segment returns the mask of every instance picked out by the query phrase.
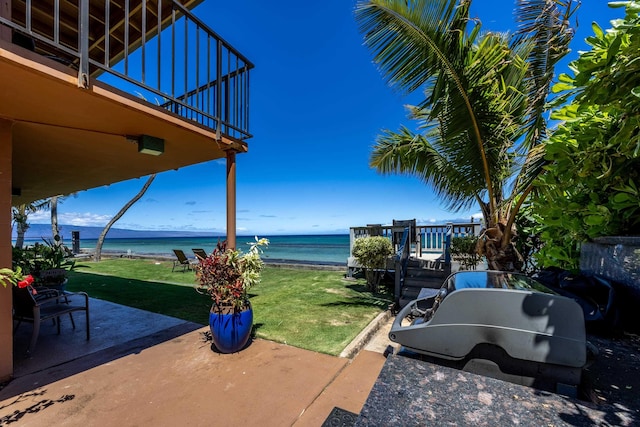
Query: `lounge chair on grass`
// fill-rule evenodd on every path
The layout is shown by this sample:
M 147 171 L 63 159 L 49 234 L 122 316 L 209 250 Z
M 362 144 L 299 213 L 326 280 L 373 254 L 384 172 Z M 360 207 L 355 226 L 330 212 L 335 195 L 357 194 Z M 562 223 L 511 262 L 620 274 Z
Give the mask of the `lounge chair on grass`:
M 196 249 L 191 249 L 198 260 L 204 259 L 208 256 L 205 250 L 204 250 L 200 248 L 194 248 Z
M 173 261 L 172 273 L 176 268 L 182 266 L 182 271 L 184 272 L 191 269 L 192 261 L 188 259 L 183 250 L 176 249 L 172 249 L 177 259 Z

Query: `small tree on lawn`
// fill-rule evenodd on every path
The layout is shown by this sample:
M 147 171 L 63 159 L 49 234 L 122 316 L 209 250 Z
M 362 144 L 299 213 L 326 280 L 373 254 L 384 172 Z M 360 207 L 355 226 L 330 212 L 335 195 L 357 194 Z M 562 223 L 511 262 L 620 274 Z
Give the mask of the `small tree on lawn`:
M 354 243 L 353 255 L 357 261 L 365 270 L 365 275 L 369 289 L 373 292 L 378 292 L 380 282 L 386 269 L 387 258 L 392 254 L 393 250 L 391 243 L 389 239 L 381 236 L 372 236 L 370 237 L 364 237 L 356 239 Z
M 96 249 L 94 259 L 97 262 L 101 260 L 101 252 L 104 241 L 108 232 L 114 223 L 122 217 L 130 207 L 138 201 L 145 193 L 155 178 L 157 174 L 152 174 L 139 192 L 126 204 L 120 210 L 109 222 L 105 227 L 99 237 L 96 245 Z

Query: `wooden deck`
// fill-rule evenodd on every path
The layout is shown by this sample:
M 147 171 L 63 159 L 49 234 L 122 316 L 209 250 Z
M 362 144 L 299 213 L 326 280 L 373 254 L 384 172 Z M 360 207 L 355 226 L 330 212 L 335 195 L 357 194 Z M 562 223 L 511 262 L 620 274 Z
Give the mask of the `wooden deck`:
M 347 262 L 347 276 L 352 277 L 362 268 L 352 254 L 355 239 L 371 236 L 382 236 L 390 239 L 394 247 L 395 254 L 387 260 L 387 264 L 385 270 L 395 276 L 394 297 L 396 308 L 400 308 L 410 301 L 416 298 L 422 288 L 439 288 L 452 270 L 450 251 L 451 238 L 479 234 L 481 229 L 481 223 L 468 223 L 456 224 L 452 223 L 440 224 L 418 225 L 415 220 L 394 220 L 392 225 L 371 224 L 359 227 L 350 227 L 350 255 Z

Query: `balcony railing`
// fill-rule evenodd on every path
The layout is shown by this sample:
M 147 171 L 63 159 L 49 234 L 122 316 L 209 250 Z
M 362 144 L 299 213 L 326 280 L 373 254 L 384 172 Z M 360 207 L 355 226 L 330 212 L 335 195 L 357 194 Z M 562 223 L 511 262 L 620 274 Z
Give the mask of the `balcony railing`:
M 249 72 L 253 67 L 252 63 L 189 11 L 188 7 L 194 0 L 12 0 L 11 5 L 11 19 L 0 17 L 0 25 L 12 28 L 14 42 L 77 69 L 79 86 L 88 87 L 91 78 L 102 81 L 215 131 L 219 139 L 223 135 L 238 140 L 249 139 Z

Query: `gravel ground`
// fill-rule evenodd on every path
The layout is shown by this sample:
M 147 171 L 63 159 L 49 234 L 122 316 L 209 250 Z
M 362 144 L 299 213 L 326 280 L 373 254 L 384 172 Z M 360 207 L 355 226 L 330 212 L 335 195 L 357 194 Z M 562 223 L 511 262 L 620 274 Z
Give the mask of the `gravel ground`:
M 588 340 L 598 348 L 599 353 L 593 364 L 585 370 L 583 377 L 585 399 L 597 404 L 622 405 L 635 414 L 635 418 L 640 420 L 640 336 L 626 333 L 618 337 L 604 337 L 592 335 L 588 336 Z

